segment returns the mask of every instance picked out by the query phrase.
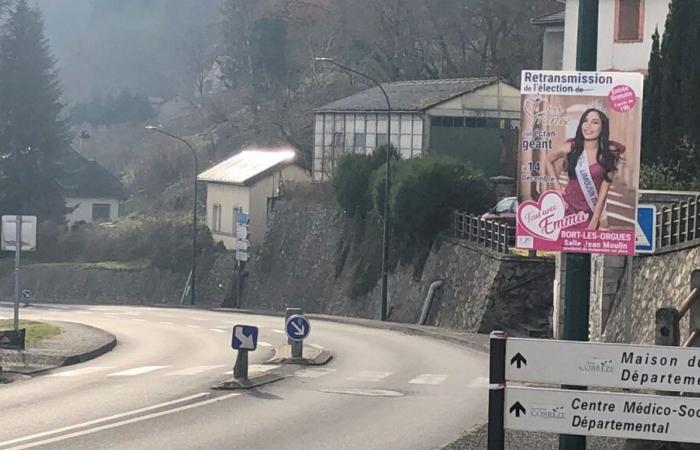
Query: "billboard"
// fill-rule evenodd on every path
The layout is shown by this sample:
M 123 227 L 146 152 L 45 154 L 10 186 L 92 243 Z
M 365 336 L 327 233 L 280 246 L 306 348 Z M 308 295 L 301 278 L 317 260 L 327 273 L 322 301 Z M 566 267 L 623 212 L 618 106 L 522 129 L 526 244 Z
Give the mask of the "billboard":
M 623 255 L 634 255 L 641 135 L 643 77 L 637 73 L 607 72 L 523 71 L 521 81 L 521 125 L 519 140 L 518 196 L 519 204 L 516 216 L 516 246 L 521 249 Z

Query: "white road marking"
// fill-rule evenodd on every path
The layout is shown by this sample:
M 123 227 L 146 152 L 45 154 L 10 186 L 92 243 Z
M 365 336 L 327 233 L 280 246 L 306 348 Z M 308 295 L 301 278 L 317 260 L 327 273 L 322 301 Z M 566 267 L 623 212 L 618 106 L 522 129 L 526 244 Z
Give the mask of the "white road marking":
M 486 388 L 489 384 L 489 379 L 486 377 L 478 377 L 467 386 L 470 388 Z
M 76 432 L 39 441 L 33 442 L 19 446 L 13 447 L 7 450 L 19 450 L 53 443 L 110 429 L 139 422 L 180 412 L 229 399 L 241 395 L 238 393 L 233 393 L 222 396 L 163 411 L 129 419 Z M 50 434 L 56 434 L 55 432 Z
M 175 317 L 173 315 L 165 314 L 158 314 L 158 317 L 165 318 L 171 318 Z
M 252 364 L 250 365 L 249 366 L 249 371 L 259 373 L 263 373 L 280 367 L 280 365 L 274 365 L 256 364 Z
M 392 374 L 392 372 L 374 371 L 361 371 L 360 373 L 354 376 L 348 378 L 348 380 L 359 381 L 368 381 L 375 382 L 387 377 Z
M 209 330 L 215 332 L 220 333 L 227 333 L 227 330 L 217 329 L 218 328 L 214 328 Z
M 224 365 L 204 365 L 202 366 L 196 366 L 176 371 L 172 372 L 166 374 L 166 376 L 185 376 L 196 375 L 208 371 L 225 367 Z
M 275 333 L 282 334 L 286 334 L 286 331 L 282 330 L 274 329 L 270 330 Z
M 203 397 L 210 397 L 212 394 L 208 393 L 201 393 L 186 397 L 162 403 L 139 409 L 110 416 L 82 423 L 66 427 L 30 435 L 3 442 L 0 442 L 0 447 L 39 438 L 45 437 L 50 435 L 98 424 L 112 420 L 121 418 L 153 410 L 196 399 Z
M 208 321 L 209 319 L 198 317 L 192 317 L 191 320 L 200 321 Z
M 170 367 L 172 366 L 144 366 L 140 367 L 134 368 L 114 373 L 107 375 L 109 377 L 121 377 L 141 375 L 147 373 L 166 368 Z
M 58 377 L 69 377 L 82 375 L 113 369 L 113 366 L 94 366 L 92 367 L 88 367 L 77 369 L 64 371 L 56 373 L 53 373 L 47 376 Z
M 88 311 L 83 311 L 79 310 L 74 312 L 75 314 L 86 315 L 92 314 L 94 312 Z
M 201 328 L 200 326 L 196 325 L 186 325 L 186 327 L 191 328 Z
M 262 341 L 258 341 L 257 345 L 260 347 L 272 347 L 273 345 L 267 342 Z
M 146 322 L 146 320 L 145 319 L 135 318 L 130 319 L 135 322 Z
M 120 318 L 119 314 L 117 313 L 104 313 L 102 314 L 106 317 L 113 318 Z
M 233 321 L 224 321 L 224 323 L 229 324 L 236 324 L 239 322 Z
M 335 369 L 319 368 L 309 368 L 305 369 L 297 370 L 294 374 L 295 377 L 306 378 L 316 378 L 335 372 Z
M 173 323 L 172 322 L 164 321 L 159 321 L 158 323 L 166 325 L 173 325 Z
M 214 328 L 225 329 L 227 330 L 232 328 L 228 325 L 219 325 Z
M 409 381 L 409 384 L 420 384 L 435 385 L 440 384 L 445 381 L 448 377 L 447 375 L 437 374 L 422 374 L 417 377 Z
M 134 316 L 139 316 L 142 314 L 138 312 L 133 312 L 127 311 L 125 312 L 124 312 L 119 313 L 123 315 Z

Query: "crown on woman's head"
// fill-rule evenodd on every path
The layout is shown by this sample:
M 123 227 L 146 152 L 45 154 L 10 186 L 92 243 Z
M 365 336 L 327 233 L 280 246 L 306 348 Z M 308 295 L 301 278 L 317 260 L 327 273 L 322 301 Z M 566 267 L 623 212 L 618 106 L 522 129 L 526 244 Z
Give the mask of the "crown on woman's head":
M 607 115 L 608 114 L 608 110 L 606 105 L 598 99 L 594 99 L 590 104 L 585 105 L 586 109 L 594 109 L 598 110 Z

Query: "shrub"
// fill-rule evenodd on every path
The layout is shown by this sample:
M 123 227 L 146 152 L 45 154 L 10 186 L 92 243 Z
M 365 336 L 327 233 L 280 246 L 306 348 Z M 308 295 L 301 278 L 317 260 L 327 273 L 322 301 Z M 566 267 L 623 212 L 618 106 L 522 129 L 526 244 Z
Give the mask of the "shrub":
M 448 228 L 451 222 L 452 211 L 456 209 L 474 213 L 483 211 L 495 201 L 495 194 L 483 175 L 467 163 L 443 157 L 426 156 L 398 162 L 392 172 L 390 198 L 390 211 L 393 229 L 397 238 L 406 243 L 416 240 L 430 241 L 440 232 Z M 383 217 L 384 198 L 383 169 L 374 172 L 372 179 L 373 203 L 378 216 Z

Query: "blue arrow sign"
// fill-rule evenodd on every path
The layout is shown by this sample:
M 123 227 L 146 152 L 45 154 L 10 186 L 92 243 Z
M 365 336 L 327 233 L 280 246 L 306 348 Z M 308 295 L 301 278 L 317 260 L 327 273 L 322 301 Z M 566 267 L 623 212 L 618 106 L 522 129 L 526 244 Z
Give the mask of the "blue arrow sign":
M 637 210 L 636 239 L 636 253 L 652 253 L 655 251 L 656 241 L 656 207 L 653 205 L 643 205 L 639 204 Z
M 22 291 L 22 295 L 24 299 L 30 299 L 32 295 L 32 293 L 30 290 L 26 289 Z
M 257 348 L 258 328 L 254 326 L 244 325 L 234 325 L 232 339 L 232 348 L 238 350 L 246 350 L 253 351 Z
M 310 332 L 310 323 L 304 316 L 300 315 L 291 315 L 287 320 L 285 327 L 287 336 L 294 341 L 302 341 L 307 338 Z
M 248 224 L 249 220 L 249 218 L 248 214 L 244 212 L 240 209 L 237 209 L 239 210 L 236 210 L 236 219 L 237 223 L 242 224 Z

